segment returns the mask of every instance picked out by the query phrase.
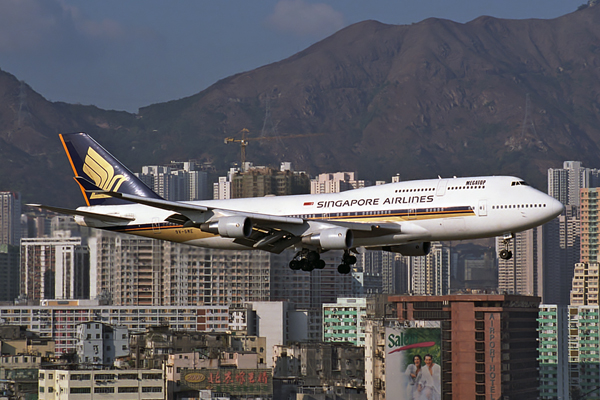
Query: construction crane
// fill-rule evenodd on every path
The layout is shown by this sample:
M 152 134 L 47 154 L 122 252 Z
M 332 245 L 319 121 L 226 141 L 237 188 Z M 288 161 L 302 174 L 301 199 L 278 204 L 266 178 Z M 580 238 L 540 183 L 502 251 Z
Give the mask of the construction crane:
M 241 139 L 238 139 L 230 137 L 224 139 L 224 144 L 235 143 L 239 143 L 241 148 L 241 154 L 240 158 L 241 162 L 241 167 L 243 170 L 246 159 L 246 147 L 249 143 L 249 141 L 269 140 L 282 139 L 294 138 L 307 137 L 320 136 L 324 133 L 301 134 L 280 136 L 267 136 L 261 137 L 247 138 L 246 136 L 249 132 L 249 130 L 245 128 L 240 131 L 241 135 Z

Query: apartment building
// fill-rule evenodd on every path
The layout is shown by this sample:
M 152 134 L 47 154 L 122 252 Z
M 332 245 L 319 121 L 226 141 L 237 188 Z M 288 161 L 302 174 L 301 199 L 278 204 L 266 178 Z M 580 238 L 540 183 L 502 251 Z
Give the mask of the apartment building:
M 164 399 L 166 391 L 163 371 L 159 369 L 151 370 L 61 370 L 39 369 L 39 385 L 38 400 L 58 400 L 104 398 L 118 398 L 119 400 Z
M 149 327 L 167 323 L 173 329 L 204 332 L 205 331 L 226 332 L 228 328 L 229 314 L 227 306 L 188 306 L 184 307 L 170 306 L 100 306 L 97 301 L 67 300 L 43 300 L 41 306 L 5 306 L 0 309 L 0 320 L 5 324 L 25 326 L 29 330 L 38 334 L 42 338 L 55 339 L 55 350 L 57 354 L 76 350 L 77 342 L 76 328 L 78 324 L 94 321 L 126 327 L 130 332 L 141 332 Z
M 326 303 L 322 305 L 323 319 L 323 342 L 327 343 L 336 342 L 344 342 L 351 343 L 356 346 L 364 346 L 365 340 L 366 298 L 338 298 L 336 303 Z

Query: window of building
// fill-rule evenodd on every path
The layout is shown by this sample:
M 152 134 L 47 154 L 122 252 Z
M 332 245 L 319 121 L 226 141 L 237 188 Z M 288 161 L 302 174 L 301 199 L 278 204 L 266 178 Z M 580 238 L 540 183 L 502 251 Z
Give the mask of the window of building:
M 91 393 L 91 388 L 89 387 L 71 387 L 70 389 L 70 393 L 73 394 L 87 394 Z

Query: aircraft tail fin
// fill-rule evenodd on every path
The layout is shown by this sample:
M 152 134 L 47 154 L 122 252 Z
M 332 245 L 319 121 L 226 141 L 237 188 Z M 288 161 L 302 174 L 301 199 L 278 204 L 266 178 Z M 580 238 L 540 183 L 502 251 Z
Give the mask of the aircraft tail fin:
M 98 188 L 102 190 L 116 192 L 157 199 L 162 199 L 91 137 L 84 133 L 59 134 L 76 179 L 79 184 L 86 202 L 88 206 L 101 205 L 130 204 L 127 201 L 100 193 L 89 192 L 82 184 L 82 180 L 76 178 L 83 178 L 91 182 Z

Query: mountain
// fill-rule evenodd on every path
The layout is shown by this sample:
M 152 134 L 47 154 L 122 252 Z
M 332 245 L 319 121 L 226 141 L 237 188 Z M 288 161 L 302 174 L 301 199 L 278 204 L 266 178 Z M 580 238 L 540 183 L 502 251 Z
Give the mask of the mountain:
M 361 179 L 382 180 L 400 172 L 402 179 L 481 174 L 518 174 L 544 190 L 547 167 L 560 167 L 563 160 L 582 160 L 587 167 L 600 167 L 600 7 L 592 6 L 552 20 L 505 20 L 483 16 L 465 24 L 433 18 L 411 25 L 397 26 L 368 21 L 352 25 L 287 59 L 224 79 L 194 96 L 142 108 L 137 115 L 82 106 L 48 102 L 9 74 L 0 72 L 0 157 L 10 162 L 0 164 L 0 187 L 23 191 L 26 201 L 80 203 L 56 133 L 80 130 L 88 132 L 135 171 L 142 165 L 187 159 L 210 160 L 221 171 L 239 159 L 239 146 L 223 144 L 224 137 L 237 137 L 242 128 L 249 129 L 251 137 L 276 137 L 317 133 L 321 136 L 252 141 L 247 148 L 247 159 L 261 165 L 292 161 L 295 167 L 312 173 L 357 170 Z

